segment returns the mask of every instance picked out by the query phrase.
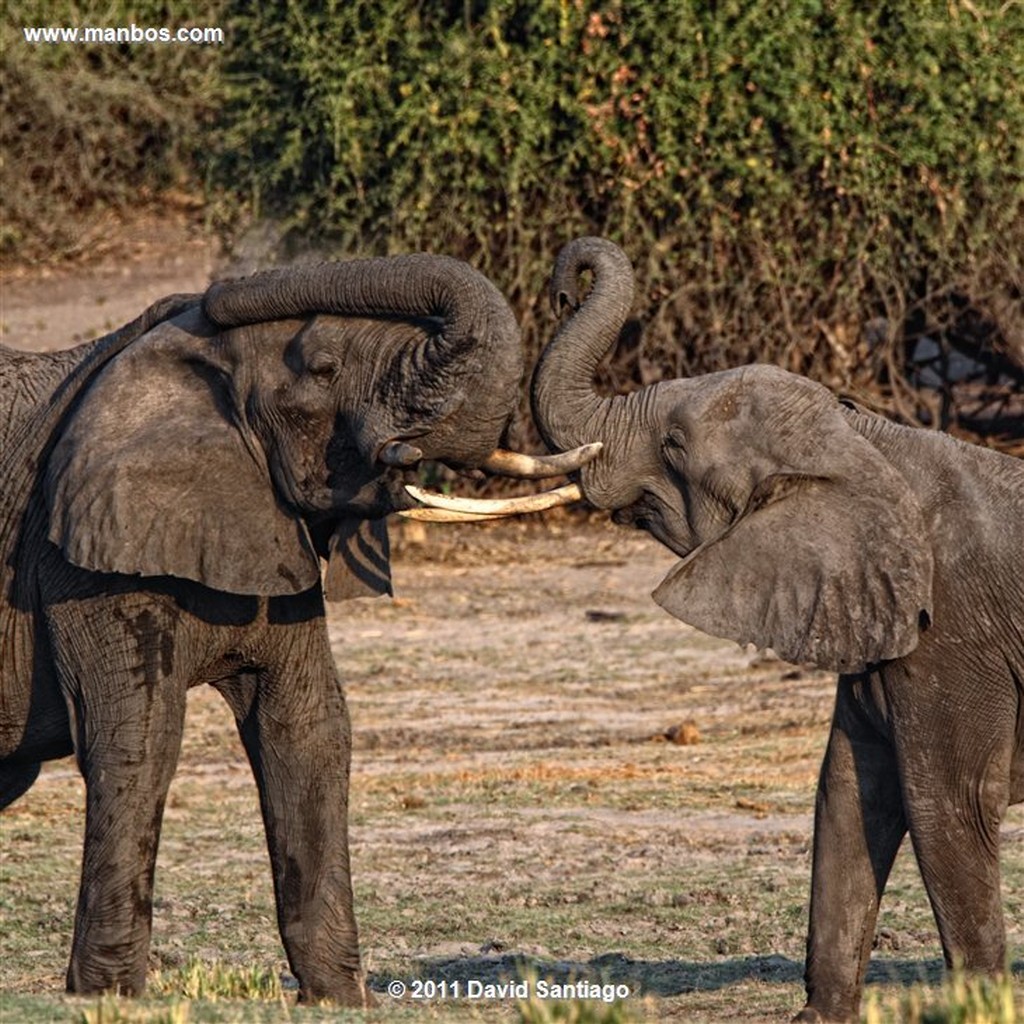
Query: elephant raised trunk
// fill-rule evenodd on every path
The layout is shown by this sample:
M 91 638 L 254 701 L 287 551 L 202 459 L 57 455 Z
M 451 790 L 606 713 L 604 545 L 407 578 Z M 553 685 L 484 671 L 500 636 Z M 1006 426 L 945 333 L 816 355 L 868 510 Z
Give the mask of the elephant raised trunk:
M 502 433 L 514 407 L 523 364 L 518 325 L 505 299 L 488 279 L 460 261 L 444 256 L 416 254 L 398 257 L 356 260 L 268 271 L 212 285 L 203 298 L 203 312 L 217 327 L 228 328 L 320 313 L 340 316 L 435 321 L 438 328 L 428 334 L 423 344 L 398 350 L 387 378 L 387 389 L 403 396 L 407 406 L 439 412 L 433 428 L 434 444 L 443 443 L 447 463 L 477 465 L 499 474 L 535 480 L 574 471 L 597 452 L 599 445 L 549 457 L 531 457 L 492 448 L 494 438 Z M 381 463 L 395 467 L 411 467 L 430 453 L 401 437 L 386 439 L 375 455 Z M 448 507 L 438 516 L 417 508 L 409 514 L 419 518 L 458 520 L 531 511 L 534 506 L 508 507 L 487 512 L 477 503 L 462 516 Z M 444 409 L 459 411 L 448 430 L 441 421 Z M 578 492 L 560 494 L 559 505 L 578 498 Z M 429 503 L 432 497 L 421 491 L 416 499 Z M 477 386 L 484 379 L 490 381 L 487 388 Z
M 519 360 L 518 329 L 509 307 L 493 284 L 466 264 L 446 256 L 415 254 L 397 257 L 354 260 L 272 270 L 212 285 L 203 298 L 203 313 L 218 326 L 224 328 L 322 313 L 356 317 L 437 318 L 444 326 L 436 338 L 437 358 L 441 363 L 467 353 L 472 346 L 489 360 L 498 359 L 497 372 L 505 369 L 510 356 Z
M 576 308 L 574 315 L 564 323 L 538 363 L 533 378 L 531 397 L 534 417 L 545 443 L 554 451 L 596 440 L 592 426 L 602 413 L 611 407 L 613 400 L 597 396 L 593 384 L 595 372 L 602 359 L 614 346 L 632 305 L 634 288 L 632 268 L 624 253 L 616 246 L 602 238 L 584 237 L 572 241 L 559 252 L 550 287 L 550 298 L 557 314 L 567 306 Z M 593 273 L 592 287 L 582 304 L 578 300 L 579 277 L 587 269 Z
M 443 438 L 447 461 L 476 465 L 484 454 L 479 446 L 502 432 L 514 407 L 523 365 L 518 325 L 505 299 L 488 279 L 462 262 L 449 257 L 421 253 L 395 257 L 333 262 L 268 271 L 213 285 L 203 298 L 203 312 L 215 325 L 225 328 L 307 316 L 318 313 L 358 318 L 377 318 L 435 322 L 422 344 L 403 348 L 395 357 L 386 385 L 389 391 L 423 410 L 461 409 L 459 433 Z M 395 458 L 395 449 L 389 449 L 385 462 Z M 477 385 L 484 378 L 490 382 L 486 390 Z
M 583 467 L 579 478 L 586 498 L 599 508 L 621 508 L 638 499 L 638 488 L 618 471 L 634 457 L 637 430 L 646 420 L 645 406 L 649 404 L 656 389 L 645 389 L 642 393 L 602 397 L 594 389 L 594 376 L 601 361 L 614 347 L 633 303 L 634 281 L 631 264 L 623 251 L 611 242 L 597 237 L 582 237 L 567 244 L 558 255 L 550 287 L 550 299 L 557 314 L 569 307 L 573 310 L 539 360 L 532 379 L 531 398 L 534 419 L 547 446 L 556 451 L 593 442 L 604 443 L 601 456 Z M 592 286 L 581 303 L 579 299 L 579 278 L 586 270 L 592 272 Z

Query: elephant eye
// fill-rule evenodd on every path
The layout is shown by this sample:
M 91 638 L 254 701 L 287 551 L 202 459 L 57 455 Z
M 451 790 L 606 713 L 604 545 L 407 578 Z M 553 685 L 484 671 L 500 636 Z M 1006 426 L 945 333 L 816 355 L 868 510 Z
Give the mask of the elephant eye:
M 337 371 L 337 364 L 332 354 L 323 350 L 312 352 L 307 361 L 307 370 L 310 375 L 321 380 L 331 379 Z
M 680 450 L 685 450 L 687 446 L 687 439 L 685 434 L 681 428 L 677 427 L 672 427 L 666 433 L 663 440 L 663 444 L 665 448 Z

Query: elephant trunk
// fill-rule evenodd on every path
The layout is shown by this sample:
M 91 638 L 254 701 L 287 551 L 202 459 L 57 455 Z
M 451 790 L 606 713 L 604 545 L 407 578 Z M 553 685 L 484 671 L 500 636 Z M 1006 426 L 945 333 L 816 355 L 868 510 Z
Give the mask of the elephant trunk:
M 577 307 L 570 319 L 563 324 L 539 361 L 534 373 L 531 390 L 533 416 L 545 443 L 554 450 L 600 440 L 602 423 L 614 400 L 600 397 L 594 390 L 594 375 L 602 359 L 615 345 L 632 305 L 634 288 L 632 266 L 623 251 L 605 239 L 585 237 L 572 241 L 561 250 L 557 259 L 550 288 L 551 301 L 558 313 L 567 305 Z M 581 305 L 578 301 L 579 277 L 587 269 L 593 274 L 592 288 Z
M 420 341 L 394 349 L 381 378 L 391 406 L 412 415 L 386 426 L 374 421 L 380 433 L 368 433 L 364 439 L 366 456 L 377 459 L 384 444 L 386 465 L 406 464 L 410 458 L 439 456 L 449 464 L 476 466 L 493 450 L 515 412 L 522 369 L 522 351 L 516 319 L 500 291 L 469 265 L 449 256 L 417 255 L 351 260 L 265 271 L 244 279 L 211 286 L 203 300 L 203 310 L 215 325 L 226 328 L 322 313 L 345 317 L 391 319 L 419 325 L 423 330 Z M 421 435 L 424 424 L 429 425 L 429 440 L 406 451 L 387 446 L 391 440 L 408 440 L 403 434 Z
M 485 369 L 499 379 L 517 382 L 523 367 L 518 325 L 504 297 L 488 279 L 463 262 L 450 257 L 422 254 L 332 262 L 259 272 L 245 278 L 216 283 L 209 288 L 203 299 L 203 312 L 215 325 L 224 328 L 320 313 L 354 317 L 379 317 L 411 320 L 434 319 L 441 322 L 441 330 L 431 337 L 425 357 L 435 372 L 443 373 L 446 367 L 470 361 L 475 369 Z

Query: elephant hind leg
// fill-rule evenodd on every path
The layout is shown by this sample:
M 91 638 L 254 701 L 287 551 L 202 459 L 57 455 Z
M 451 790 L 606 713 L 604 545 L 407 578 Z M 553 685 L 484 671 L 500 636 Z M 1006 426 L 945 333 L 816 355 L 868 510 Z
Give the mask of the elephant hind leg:
M 41 767 L 39 763 L 0 764 L 0 810 L 4 809 L 15 801 L 30 789 L 38 777 Z
M 1000 686 L 1001 680 L 981 675 L 974 678 L 950 673 L 949 679 L 956 680 L 956 700 L 935 701 L 927 715 L 916 714 L 895 735 L 909 828 L 916 857 L 937 924 L 947 965 L 996 976 L 1005 969 L 1005 935 L 1000 876 L 1000 830 L 1011 796 L 1016 723 L 1019 710 L 1016 687 Z M 909 708 L 921 709 L 909 685 L 898 696 Z

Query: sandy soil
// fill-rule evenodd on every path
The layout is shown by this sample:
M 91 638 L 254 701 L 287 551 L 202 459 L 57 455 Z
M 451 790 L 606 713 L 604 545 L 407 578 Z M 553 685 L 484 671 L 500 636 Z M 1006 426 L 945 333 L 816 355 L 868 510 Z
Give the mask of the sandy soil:
M 209 284 L 214 271 L 221 263 L 217 246 L 180 216 L 170 211 L 165 218 L 145 217 L 128 229 L 119 228 L 101 256 L 88 264 L 55 268 L 7 267 L 0 270 L 0 342 L 12 347 L 39 351 L 66 348 L 109 332 L 134 318 L 152 302 L 172 293 L 201 291 Z

